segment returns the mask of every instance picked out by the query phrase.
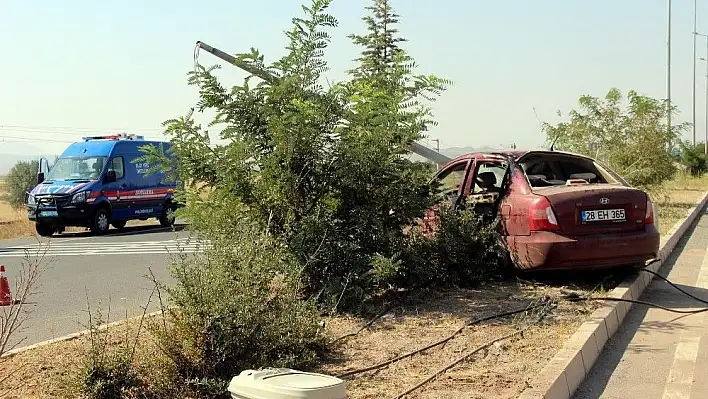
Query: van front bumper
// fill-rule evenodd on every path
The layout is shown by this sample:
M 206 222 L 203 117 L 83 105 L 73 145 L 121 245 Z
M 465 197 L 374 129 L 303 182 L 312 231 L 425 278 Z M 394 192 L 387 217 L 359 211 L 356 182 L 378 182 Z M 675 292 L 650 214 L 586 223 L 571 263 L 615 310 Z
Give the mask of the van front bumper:
M 62 206 L 27 206 L 28 216 L 29 220 L 39 223 L 46 224 L 51 224 L 57 226 L 87 226 L 92 210 L 90 205 L 86 204 L 73 204 Z

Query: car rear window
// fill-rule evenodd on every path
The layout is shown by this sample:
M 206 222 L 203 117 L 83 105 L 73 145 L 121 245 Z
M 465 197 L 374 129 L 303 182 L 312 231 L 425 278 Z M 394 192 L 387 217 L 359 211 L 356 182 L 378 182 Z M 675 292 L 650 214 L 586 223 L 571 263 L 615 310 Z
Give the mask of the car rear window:
M 526 174 L 531 187 L 538 188 L 565 185 L 570 181 L 582 182 L 589 184 L 621 184 L 611 173 L 596 162 L 591 159 L 583 157 L 564 154 L 542 153 L 537 153 L 526 156 L 519 160 L 520 165 Z

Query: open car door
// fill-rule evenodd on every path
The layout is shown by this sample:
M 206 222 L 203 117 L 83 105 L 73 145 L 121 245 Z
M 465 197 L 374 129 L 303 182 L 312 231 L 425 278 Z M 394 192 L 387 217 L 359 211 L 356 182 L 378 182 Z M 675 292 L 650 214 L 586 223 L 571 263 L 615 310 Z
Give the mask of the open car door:
M 438 171 L 433 179 L 433 183 L 437 183 L 442 202 L 450 203 L 452 206 L 457 207 L 469 192 L 470 182 L 469 176 L 475 162 L 474 158 L 469 158 L 456 161 L 446 165 Z M 437 218 L 439 207 L 439 203 L 425 212 L 422 225 L 422 231 L 424 235 L 431 235 L 437 226 Z

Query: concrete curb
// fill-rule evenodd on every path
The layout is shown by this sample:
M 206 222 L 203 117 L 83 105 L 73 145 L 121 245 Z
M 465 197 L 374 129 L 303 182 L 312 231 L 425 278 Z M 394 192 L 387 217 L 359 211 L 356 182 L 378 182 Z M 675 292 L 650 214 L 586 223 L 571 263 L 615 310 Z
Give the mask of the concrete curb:
M 0 357 L 4 358 L 14 356 L 29 350 L 35 349 L 57 343 L 77 339 L 90 334 L 91 330 L 87 329 L 81 331 L 56 338 L 49 340 L 43 341 L 30 345 L 13 349 L 6 352 Z M 119 326 L 130 321 L 138 320 L 143 317 L 147 318 L 156 316 L 161 314 L 163 311 L 155 311 L 144 315 L 136 316 L 98 326 L 97 330 L 101 331 L 113 327 Z
M 627 313 L 633 304 L 625 302 L 618 302 L 605 305 L 595 311 L 585 323 L 581 325 L 565 344 L 535 378 L 527 389 L 522 392 L 518 399 L 570 399 L 593 366 L 610 337 L 617 331 Z M 708 203 L 708 191 L 706 191 L 696 205 L 688 211 L 685 219 L 676 223 L 670 232 L 662 238 L 660 250 L 660 261 L 647 267 L 656 273 L 675 248 L 677 244 Z M 630 276 L 607 295 L 611 297 L 637 300 L 655 276 L 642 272 L 635 276 Z

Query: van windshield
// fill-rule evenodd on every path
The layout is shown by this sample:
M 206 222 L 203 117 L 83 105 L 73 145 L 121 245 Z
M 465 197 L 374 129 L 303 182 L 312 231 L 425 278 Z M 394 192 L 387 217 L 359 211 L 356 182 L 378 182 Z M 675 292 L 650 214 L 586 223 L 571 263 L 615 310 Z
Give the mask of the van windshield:
M 73 157 L 71 158 L 59 158 L 51 169 L 46 179 L 49 180 L 98 180 L 105 163 L 106 157 Z

